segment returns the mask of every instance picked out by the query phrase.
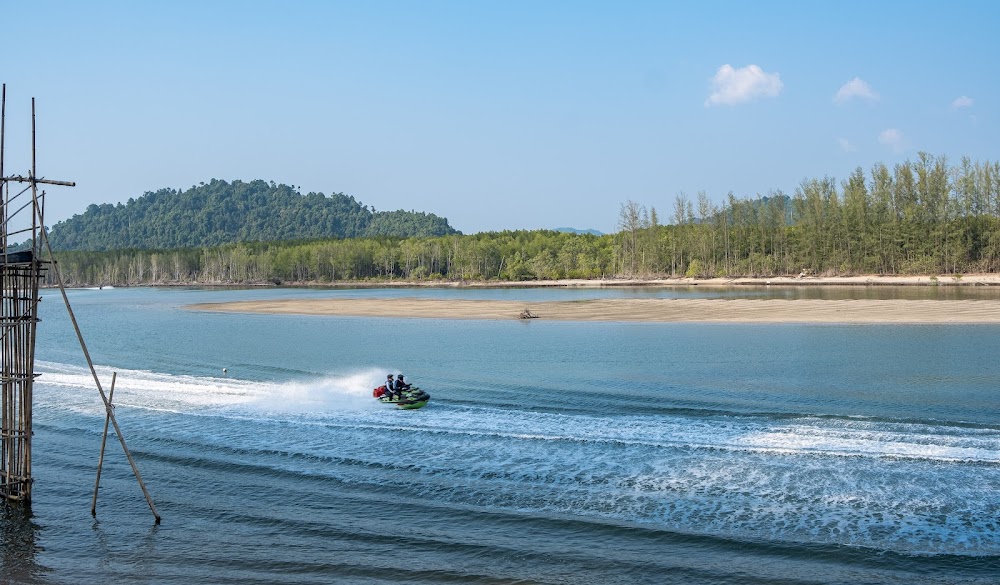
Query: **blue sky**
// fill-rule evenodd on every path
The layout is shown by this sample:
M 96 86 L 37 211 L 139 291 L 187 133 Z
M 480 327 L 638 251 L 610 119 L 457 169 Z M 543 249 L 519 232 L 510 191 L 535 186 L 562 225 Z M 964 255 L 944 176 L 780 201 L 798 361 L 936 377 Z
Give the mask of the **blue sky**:
M 184 188 L 212 179 L 263 179 L 301 187 L 301 191 L 344 192 L 379 210 L 412 209 L 440 214 L 463 232 L 569 226 L 614 232 L 621 203 L 632 199 L 669 217 L 678 193 L 694 199 L 701 190 L 720 203 L 730 191 L 742 198 L 780 189 L 790 195 L 804 178 L 828 176 L 842 180 L 856 167 L 914 159 L 918 151 L 983 161 L 1000 160 L 1000 43 L 996 39 L 1000 2 L 497 2 L 469 1 L 252 2 L 17 2 L 3 5 L 4 31 L 0 38 L 0 81 L 7 84 L 7 174 L 24 174 L 30 166 L 30 98 L 36 97 L 40 176 L 77 181 L 78 187 L 50 189 L 46 212 L 49 225 L 83 211 L 90 202 L 120 202 L 163 187 Z

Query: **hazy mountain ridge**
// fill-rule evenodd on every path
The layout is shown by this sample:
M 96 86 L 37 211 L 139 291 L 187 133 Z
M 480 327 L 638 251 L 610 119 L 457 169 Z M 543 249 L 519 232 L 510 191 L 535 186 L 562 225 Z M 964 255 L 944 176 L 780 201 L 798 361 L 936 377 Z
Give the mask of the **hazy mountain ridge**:
M 589 234 L 597 236 L 601 236 L 606 234 L 595 229 L 580 229 L 569 227 L 556 227 L 554 231 L 566 233 L 581 234 Z

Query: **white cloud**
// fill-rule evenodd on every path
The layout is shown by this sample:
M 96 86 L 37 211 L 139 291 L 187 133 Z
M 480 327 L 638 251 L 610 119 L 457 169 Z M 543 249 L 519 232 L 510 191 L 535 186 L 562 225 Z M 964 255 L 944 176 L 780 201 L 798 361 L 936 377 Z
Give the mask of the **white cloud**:
M 845 152 L 855 152 L 856 148 L 848 139 L 844 138 L 839 138 L 838 142 L 841 148 Z
M 861 98 L 869 101 L 874 102 L 879 100 L 879 94 L 874 91 L 869 84 L 858 77 L 855 77 L 843 85 L 836 94 L 833 99 L 834 103 L 842 104 L 854 98 Z
M 782 91 L 783 84 L 778 73 L 766 73 L 758 65 L 750 65 L 744 68 L 736 69 L 727 63 L 719 68 L 712 80 L 712 92 L 705 103 L 706 106 L 717 105 L 733 105 L 753 100 L 758 97 L 775 97 Z
M 897 153 L 902 152 L 905 148 L 905 140 L 903 134 L 897 129 L 891 128 L 885 130 L 880 133 L 878 139 L 880 143 L 887 146 Z
M 966 108 L 971 107 L 975 104 L 973 99 L 963 95 L 955 99 L 951 104 L 951 108 Z

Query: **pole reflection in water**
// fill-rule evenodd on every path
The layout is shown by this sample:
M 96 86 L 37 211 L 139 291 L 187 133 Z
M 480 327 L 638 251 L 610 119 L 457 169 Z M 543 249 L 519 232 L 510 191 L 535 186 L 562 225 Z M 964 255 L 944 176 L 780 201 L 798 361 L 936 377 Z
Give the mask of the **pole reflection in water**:
M 1 503 L 0 508 L 0 583 L 39 583 L 45 570 L 36 562 L 36 554 L 40 547 L 36 544 L 39 527 L 34 523 L 30 505 L 22 503 Z

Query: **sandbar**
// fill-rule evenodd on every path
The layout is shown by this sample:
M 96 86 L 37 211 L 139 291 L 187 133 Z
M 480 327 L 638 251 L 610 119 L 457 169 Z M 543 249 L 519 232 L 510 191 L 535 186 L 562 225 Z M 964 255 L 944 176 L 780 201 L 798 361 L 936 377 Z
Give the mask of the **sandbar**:
M 513 281 L 481 280 L 421 280 L 381 279 L 369 281 L 305 282 L 288 282 L 292 285 L 314 285 L 335 288 L 613 288 L 636 287 L 688 287 L 693 286 L 716 287 L 771 286 L 820 287 L 865 286 L 924 287 L 928 286 L 957 287 L 1000 286 L 1000 272 L 957 275 L 874 275 L 828 276 L 797 275 L 765 277 L 700 278 L 678 277 L 572 279 Z
M 521 320 L 526 310 L 536 317 L 522 320 L 529 321 L 679 322 L 756 323 L 903 324 L 949 324 L 1000 323 L 1000 300 L 902 300 L 732 299 L 603 299 L 531 302 L 521 301 L 410 298 L 331 298 L 327 299 L 290 299 L 243 301 L 189 305 L 192 310 L 224 312 L 365 317 L 492 320 Z

